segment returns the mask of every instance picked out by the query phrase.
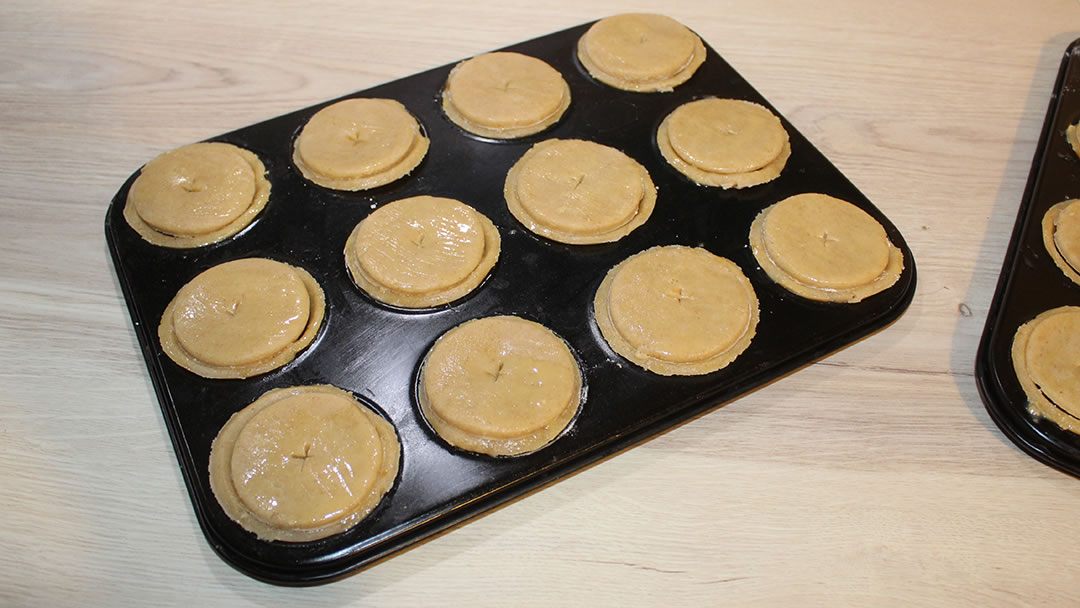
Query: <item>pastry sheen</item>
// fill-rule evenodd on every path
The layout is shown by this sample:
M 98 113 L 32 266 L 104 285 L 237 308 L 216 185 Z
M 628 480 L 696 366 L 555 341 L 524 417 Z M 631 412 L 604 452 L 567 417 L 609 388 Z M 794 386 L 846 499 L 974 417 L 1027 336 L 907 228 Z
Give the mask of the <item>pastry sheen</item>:
M 442 103 L 445 114 L 458 126 L 477 135 L 498 139 L 513 139 L 537 133 L 556 123 L 571 104 L 570 88 L 559 72 L 540 59 L 514 52 L 491 52 L 464 61 L 452 68 L 442 94 Z
M 603 337 L 614 351 L 642 368 L 661 375 L 698 375 L 714 372 L 730 364 L 748 347 L 755 333 L 759 317 L 758 301 L 751 283 L 736 264 L 705 249 L 674 245 L 654 247 L 625 259 L 610 270 L 600 284 L 594 299 L 594 317 Z
M 787 198 L 761 211 L 751 225 L 749 241 L 753 255 L 770 278 L 792 293 L 809 299 L 831 302 L 854 303 L 887 289 L 897 282 L 903 269 L 902 252 L 890 242 L 881 224 L 867 213 L 850 203 L 824 194 L 804 193 Z
M 424 195 L 395 201 L 377 209 L 355 227 L 347 240 L 344 251 L 346 265 L 355 284 L 372 297 L 387 304 L 409 308 L 422 308 L 440 305 L 460 299 L 478 287 L 488 275 L 498 259 L 501 241 L 498 230 L 488 218 L 471 207 L 457 200 Z
M 550 139 L 534 145 L 511 167 L 504 184 L 504 197 L 511 214 L 532 232 L 555 241 L 571 244 L 594 244 L 618 240 L 643 224 L 651 215 L 657 199 L 657 190 L 646 168 L 619 150 L 589 141 Z
M 1042 224 L 1043 242 L 1049 254 L 1055 263 L 1069 279 L 1080 285 L 1080 199 L 1070 199 L 1056 204 L 1049 209 L 1043 217 Z
M 423 134 L 417 121 L 400 102 L 391 99 L 369 98 L 355 98 L 343 100 L 325 107 L 314 114 L 304 126 L 294 144 L 293 162 L 306 179 L 330 189 L 353 191 L 370 189 L 393 182 L 409 174 L 421 161 L 427 153 L 429 141 Z
M 704 98 L 681 105 L 664 118 L 657 130 L 657 144 L 663 157 L 675 169 L 698 184 L 725 188 L 744 188 L 772 181 L 779 176 L 791 154 L 789 137 L 780 120 L 764 106 L 745 100 L 713 98 Z
M 230 418 L 212 443 L 209 466 L 211 490 L 228 516 L 261 539 L 294 542 L 315 540 L 345 531 L 367 516 L 394 484 L 399 468 L 401 448 L 392 425 L 349 393 L 327 384 L 273 389 Z
M 181 288 L 165 309 L 159 325 L 158 334 L 163 351 L 176 363 L 194 373 L 207 378 L 245 378 L 264 373 L 285 365 L 313 340 L 322 322 L 325 308 L 323 292 L 312 276 L 303 269 L 272 260 L 260 258 L 246 258 L 220 264 L 202 272 Z
M 254 153 L 230 144 L 217 142 L 205 142 L 184 146 L 159 155 L 143 167 L 129 190 L 123 214 L 128 224 L 145 240 L 156 245 L 172 248 L 193 248 L 215 243 L 238 233 L 250 224 L 268 202 L 270 189 L 264 164 Z
M 581 63 L 594 78 L 612 87 L 635 92 L 670 92 L 677 86 L 689 80 L 705 60 L 706 50 L 700 37 L 675 20 L 662 15 L 639 13 L 626 13 L 602 19 L 593 24 L 579 40 L 577 54 Z
M 418 388 L 419 407 L 432 429 L 449 444 L 467 451 L 494 456 L 515 456 L 535 451 L 555 440 L 575 417 L 582 401 L 583 381 L 577 360 L 566 343 L 549 329 L 535 322 L 512 316 L 493 316 L 468 321 L 449 330 L 435 342 L 422 363 Z
M 1016 375 L 1029 401 L 1028 406 L 1029 412 L 1038 417 L 1048 419 L 1063 429 L 1073 432 L 1080 432 L 1080 368 L 1077 364 L 1077 355 L 1080 351 L 1080 307 L 1064 306 L 1043 312 L 1030 321 L 1020 326 L 1014 337 L 1011 354 Z

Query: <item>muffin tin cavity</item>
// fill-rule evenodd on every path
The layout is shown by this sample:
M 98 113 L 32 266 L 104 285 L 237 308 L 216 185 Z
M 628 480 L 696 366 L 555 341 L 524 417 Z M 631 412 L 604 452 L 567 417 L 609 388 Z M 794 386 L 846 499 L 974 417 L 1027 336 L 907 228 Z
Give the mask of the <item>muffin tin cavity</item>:
M 915 261 L 897 228 L 711 47 L 703 46 L 701 66 L 672 91 L 644 94 L 611 87 L 591 77 L 577 59 L 578 41 L 592 24 L 585 24 L 501 49 L 542 60 L 566 80 L 572 102 L 558 121 L 536 134 L 498 141 L 464 132 L 443 113 L 442 91 L 456 62 L 214 137 L 251 151 L 266 162 L 271 198 L 258 221 L 242 233 L 206 247 L 182 251 L 148 244 L 123 221 L 122 208 L 134 176 L 116 193 L 104 224 L 110 251 L 199 522 L 211 546 L 229 563 L 253 577 L 282 584 L 311 584 L 332 580 L 646 439 L 814 361 L 888 325 L 903 313 L 915 292 Z M 228 517 L 210 491 L 208 465 L 212 441 L 231 416 L 269 391 L 289 386 L 332 385 L 356 396 L 392 424 L 402 446 L 398 480 L 369 515 L 348 530 L 314 541 L 293 543 L 261 540 Z M 582 398 L 565 429 L 549 443 L 510 458 L 450 448 L 423 419 L 417 399 L 421 362 L 440 336 L 470 320 L 513 315 L 539 324 L 564 341 L 580 367 Z M 720 370 L 691 376 L 664 376 L 633 364 L 606 344 L 593 315 L 594 299 L 605 275 L 621 262 L 652 247 L 696 247 L 730 261 L 750 283 L 760 314 L 751 342 Z M 163 353 L 155 329 L 169 302 L 189 279 L 221 263 L 250 257 L 270 258 L 308 271 L 324 292 L 326 312 L 319 334 L 292 362 L 249 379 L 200 378 L 176 364 Z M 461 201 L 493 224 L 499 235 L 498 259 L 475 288 L 459 298 L 413 310 L 380 303 L 355 285 L 343 255 L 351 233 L 362 221 L 393 203 L 421 195 Z M 896 284 L 856 304 L 807 301 L 778 286 L 756 263 L 747 240 L 753 219 L 769 205 L 803 192 L 820 192 L 849 202 L 875 219 L 904 256 L 904 269 Z M 642 166 L 656 190 L 653 204 L 643 177 L 630 198 L 644 201 L 618 217 L 571 221 L 600 233 L 619 232 L 618 239 L 594 244 L 567 244 L 527 230 L 508 207 L 503 193 L 509 169 L 533 146 L 549 139 L 589 141 L 618 151 Z M 729 190 L 695 184 L 667 164 L 655 143 L 660 122 L 682 104 L 709 97 L 748 100 L 768 109 L 783 125 L 792 151 L 779 177 L 765 184 Z M 344 99 L 390 99 L 418 121 L 428 147 L 422 161 L 403 176 L 363 191 L 337 190 L 306 179 L 293 163 L 296 136 L 317 112 Z
M 1060 403 L 1052 411 L 1040 412 L 1043 405 L 1053 402 L 1039 395 L 1040 388 L 1028 377 L 1027 362 L 1020 361 L 1019 370 L 1013 363 L 1017 357 L 1029 358 L 1035 353 L 1025 346 L 1026 335 L 1054 310 L 1069 310 L 1080 305 L 1080 289 L 1075 271 L 1061 254 L 1070 252 L 1069 226 L 1060 223 L 1061 204 L 1080 197 L 1080 160 L 1070 140 L 1080 116 L 1080 40 L 1075 40 L 1065 51 L 1030 172 L 977 353 L 975 368 L 977 384 L 986 409 L 1004 434 L 1020 448 L 1041 462 L 1075 476 L 1080 476 L 1080 434 L 1066 429 L 1080 428 L 1080 418 L 1067 412 Z M 1063 234 L 1053 235 L 1055 219 Z

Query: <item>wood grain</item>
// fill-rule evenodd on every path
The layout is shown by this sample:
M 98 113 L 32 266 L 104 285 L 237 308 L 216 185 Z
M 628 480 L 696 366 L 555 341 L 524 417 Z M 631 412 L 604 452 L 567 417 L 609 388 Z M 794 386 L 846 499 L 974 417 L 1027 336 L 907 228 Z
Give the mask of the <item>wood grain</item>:
M 700 33 L 893 220 L 915 251 L 919 288 L 909 312 L 893 326 L 829 358 L 598 465 L 340 582 L 313 589 L 276 589 L 233 571 L 208 548 L 195 521 L 104 244 L 102 225 L 111 196 L 141 164 L 165 150 L 343 94 L 616 12 L 650 9 L 645 2 L 356 3 L 156 2 L 10 0 L 0 5 L 0 468 L 0 604 L 14 606 L 296 605 L 784 605 L 1069 606 L 1080 592 L 1080 482 L 1037 463 L 1016 449 L 991 423 L 974 388 L 974 355 L 1063 50 L 1080 35 L 1080 7 L 1073 0 L 865 3 L 852 0 L 680 2 L 664 9 Z

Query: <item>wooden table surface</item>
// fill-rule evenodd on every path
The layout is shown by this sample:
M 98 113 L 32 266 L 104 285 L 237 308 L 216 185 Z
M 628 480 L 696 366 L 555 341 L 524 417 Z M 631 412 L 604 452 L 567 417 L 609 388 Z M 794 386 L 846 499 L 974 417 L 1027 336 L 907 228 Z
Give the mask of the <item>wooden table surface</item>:
M 919 287 L 909 311 L 893 326 L 837 354 L 545 489 L 331 585 L 284 589 L 252 580 L 219 560 L 199 531 L 108 255 L 102 228 L 106 206 L 130 173 L 162 151 L 374 85 L 614 13 L 650 9 L 645 2 L 504 2 L 494 5 L 420 1 L 299 3 L 10 0 L 0 5 L 0 604 L 7 606 L 302 605 L 801 605 L 1070 606 L 1080 599 L 1080 482 L 1022 454 L 992 423 L 977 393 L 973 372 L 975 353 L 1063 51 L 1080 33 L 1080 7 L 1075 0 L 911 2 L 702 0 L 671 3 L 662 9 L 702 35 L 897 224 L 915 253 Z

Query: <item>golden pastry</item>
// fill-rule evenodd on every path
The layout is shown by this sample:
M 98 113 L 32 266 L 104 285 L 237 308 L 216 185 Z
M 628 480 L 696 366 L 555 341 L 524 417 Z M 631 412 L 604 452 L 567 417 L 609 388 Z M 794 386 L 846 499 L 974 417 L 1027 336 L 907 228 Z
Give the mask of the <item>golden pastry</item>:
M 355 98 L 334 103 L 316 112 L 302 129 L 295 142 L 293 158 L 295 164 L 307 180 L 328 188 L 353 191 L 373 188 L 393 182 L 407 175 L 421 162 L 429 147 L 429 141 L 422 133 L 418 122 L 401 103 L 391 99 Z
M 615 352 L 645 369 L 661 375 L 696 375 L 709 373 L 724 368 L 748 347 L 755 333 L 759 317 L 758 301 L 751 283 L 736 264 L 704 249 L 681 246 L 657 246 L 627 258 L 611 269 L 600 284 L 594 299 L 594 316 L 603 337 Z
M 657 131 L 657 143 L 662 155 L 671 166 L 698 184 L 726 188 L 744 188 L 768 182 L 778 177 L 791 153 L 788 135 L 781 122 L 770 110 L 756 103 L 734 99 L 706 98 L 683 104 L 670 113 L 661 123 Z
M 1066 138 L 1073 150 L 1078 155 L 1080 155 L 1080 135 L 1077 131 L 1077 125 L 1073 124 L 1068 126 L 1066 129 Z
M 576 358 L 562 339 L 540 324 L 513 316 L 495 316 L 468 321 L 450 330 L 437 340 L 422 362 L 418 394 L 421 411 L 432 428 L 448 443 L 464 450 L 495 456 L 514 456 L 538 450 L 558 437 L 575 417 L 582 399 L 582 377 Z
M 261 539 L 296 542 L 316 540 L 348 530 L 368 515 L 391 488 L 398 473 L 401 448 L 392 425 L 345 390 L 326 385 L 273 389 L 230 418 L 212 443 L 209 468 L 211 489 L 227 516 Z
M 887 289 L 897 282 L 903 269 L 903 253 L 890 242 L 881 224 L 867 213 L 850 203 L 824 194 L 804 193 L 787 198 L 761 211 L 751 225 L 749 241 L 753 255 L 770 278 L 792 293 L 809 299 L 833 302 L 854 303 Z
M 635 92 L 669 92 L 689 79 L 705 60 L 706 50 L 700 38 L 686 27 L 669 17 L 653 14 L 629 13 L 601 19 L 591 26 L 579 41 L 577 49 L 578 58 L 589 73 L 598 80 L 612 87 Z
M 312 276 L 305 270 L 272 260 L 260 258 L 246 258 L 217 265 L 199 274 L 180 289 L 163 313 L 158 332 L 162 348 L 173 361 L 192 372 L 207 378 L 245 378 L 264 373 L 285 365 L 313 340 L 321 324 L 324 313 L 324 298 L 322 290 Z
M 356 285 L 377 300 L 391 305 L 409 308 L 423 308 L 447 303 L 465 296 L 481 284 L 497 261 L 501 242 L 498 230 L 488 218 L 467 205 L 452 199 L 429 196 L 418 196 L 392 202 L 379 208 L 358 224 L 349 236 L 344 249 L 346 265 Z
M 1029 400 L 1028 409 L 1031 414 L 1051 421 L 1067 431 L 1080 432 L 1080 365 L 1076 365 L 1080 349 L 1080 307 L 1064 306 L 1041 313 L 1018 329 L 1014 338 L 1012 349 L 1013 366 L 1019 381 Z
M 571 97 L 569 86 L 558 71 L 540 59 L 512 52 L 493 52 L 474 57 L 458 64 L 451 71 L 442 94 L 443 110 L 453 122 L 465 130 L 478 135 L 499 139 L 519 138 L 539 132 L 556 123 L 569 106 Z
M 504 184 L 504 194 L 509 210 L 530 231 L 552 240 L 570 244 L 587 244 L 611 242 L 621 238 L 645 222 L 653 211 L 658 193 L 647 171 L 642 165 L 618 150 L 589 141 L 552 139 L 541 142 L 529 149 L 510 169 Z
M 1043 239 L 1045 247 L 1053 260 L 1068 278 L 1074 282 L 1080 284 L 1080 199 L 1071 199 L 1056 204 L 1049 209 L 1043 217 L 1042 226 Z
M 214 243 L 236 234 L 248 226 L 265 206 L 269 198 L 270 186 L 263 163 L 254 153 L 230 144 L 213 142 L 192 144 L 161 154 L 143 167 L 129 190 L 123 214 L 128 224 L 145 240 L 156 245 L 173 248 L 192 248 Z

